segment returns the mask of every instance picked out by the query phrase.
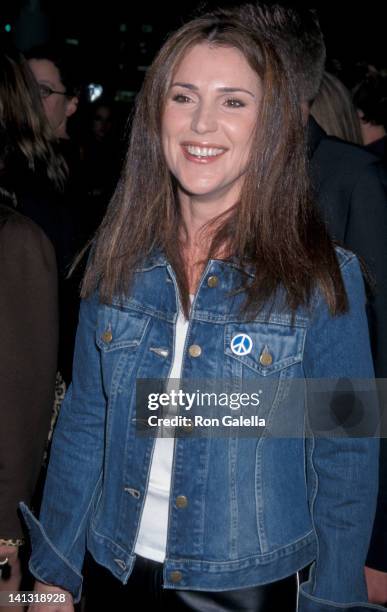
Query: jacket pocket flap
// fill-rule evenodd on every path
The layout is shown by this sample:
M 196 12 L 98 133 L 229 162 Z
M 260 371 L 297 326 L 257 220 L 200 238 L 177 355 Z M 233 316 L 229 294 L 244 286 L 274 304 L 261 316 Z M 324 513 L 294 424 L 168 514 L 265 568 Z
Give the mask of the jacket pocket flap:
M 296 363 L 302 361 L 305 332 L 304 328 L 287 326 L 278 324 L 252 322 L 254 323 L 229 324 L 225 326 L 224 348 L 225 354 L 241 362 L 261 375 L 266 376 L 272 374 Z
M 136 348 L 141 343 L 150 320 L 148 316 L 142 314 L 135 311 L 124 311 L 114 307 L 105 305 L 101 307 L 98 316 L 98 320 L 96 332 L 96 344 L 103 352 L 107 352 L 125 348 Z

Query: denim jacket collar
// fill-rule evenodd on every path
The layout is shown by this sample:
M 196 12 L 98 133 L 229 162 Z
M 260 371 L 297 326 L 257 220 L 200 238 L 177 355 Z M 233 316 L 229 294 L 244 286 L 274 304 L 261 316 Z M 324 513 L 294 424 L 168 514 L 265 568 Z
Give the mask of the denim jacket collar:
M 152 270 L 153 268 L 163 266 L 168 267 L 169 262 L 165 254 L 161 248 L 155 248 L 150 254 L 146 256 L 142 263 L 136 268 L 136 272 L 143 272 Z M 220 259 L 210 259 L 207 263 L 217 262 L 225 266 L 234 268 L 248 275 L 253 278 L 255 273 L 253 264 L 246 264 L 244 267 L 236 256 L 231 256 L 228 260 Z

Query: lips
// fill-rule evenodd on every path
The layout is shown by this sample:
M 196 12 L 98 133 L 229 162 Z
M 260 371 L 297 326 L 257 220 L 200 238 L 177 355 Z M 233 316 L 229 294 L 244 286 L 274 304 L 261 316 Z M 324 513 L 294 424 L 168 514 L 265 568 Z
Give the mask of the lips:
M 208 144 L 190 143 L 186 142 L 181 144 L 181 145 L 185 158 L 193 162 L 204 164 L 212 163 L 221 157 L 227 150 L 227 149 L 218 145 Z

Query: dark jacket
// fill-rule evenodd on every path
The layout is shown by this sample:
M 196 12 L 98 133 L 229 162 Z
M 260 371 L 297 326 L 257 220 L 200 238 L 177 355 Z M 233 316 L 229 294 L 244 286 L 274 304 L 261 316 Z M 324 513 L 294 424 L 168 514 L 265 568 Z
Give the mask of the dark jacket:
M 47 438 L 54 399 L 58 336 L 57 275 L 54 249 L 43 231 L 31 220 L 0 204 L 0 311 L 1 331 L 0 354 L 0 539 L 18 539 L 24 537 L 17 511 L 18 500 L 32 497 L 42 462 L 44 449 Z
M 361 147 L 328 136 L 311 117 L 309 123 L 309 143 L 310 167 L 319 207 L 326 221 L 331 236 L 363 259 L 375 284 L 374 295 L 370 297 L 368 305 L 368 318 L 376 377 L 387 378 L 387 174 L 381 162 L 373 155 Z M 387 446 L 385 440 L 381 440 L 380 479 L 379 501 L 367 564 L 382 571 L 387 571 Z
M 79 277 L 70 279 L 65 278 L 78 248 L 77 235 L 70 211 L 67 205 L 66 186 L 63 192 L 56 188 L 47 177 L 45 168 L 38 164 L 33 171 L 29 168 L 25 159 L 19 154 L 15 154 L 7 160 L 6 170 L 0 172 L 0 183 L 3 188 L 14 195 L 16 210 L 36 223 L 45 233 L 54 247 L 58 271 L 58 286 L 60 321 L 59 330 L 58 369 L 68 385 L 71 380 L 71 371 L 79 304 L 78 289 Z

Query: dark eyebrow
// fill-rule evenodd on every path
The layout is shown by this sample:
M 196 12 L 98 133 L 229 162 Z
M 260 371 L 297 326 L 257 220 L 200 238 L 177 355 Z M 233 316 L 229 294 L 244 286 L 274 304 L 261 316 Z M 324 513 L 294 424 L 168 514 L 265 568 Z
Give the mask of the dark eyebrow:
M 197 91 L 198 89 L 199 88 L 194 85 L 189 83 L 175 82 L 171 84 L 171 87 L 179 86 L 190 90 Z
M 246 89 L 238 87 L 222 87 L 217 89 L 225 93 L 232 93 L 243 92 L 248 94 L 255 99 L 255 95 L 250 91 Z
M 248 94 L 255 99 L 255 95 L 250 91 L 243 88 L 237 87 L 221 87 L 217 90 L 224 93 L 232 93 L 243 92 Z M 177 82 L 173 82 L 175 83 L 172 83 L 171 87 L 179 86 L 193 91 L 198 91 L 198 87 L 190 83 Z

